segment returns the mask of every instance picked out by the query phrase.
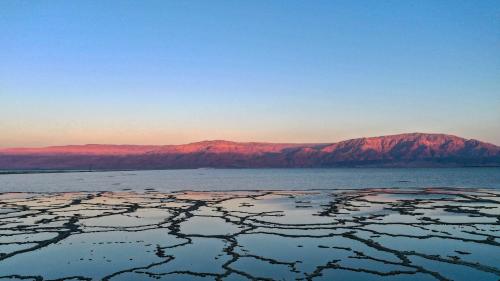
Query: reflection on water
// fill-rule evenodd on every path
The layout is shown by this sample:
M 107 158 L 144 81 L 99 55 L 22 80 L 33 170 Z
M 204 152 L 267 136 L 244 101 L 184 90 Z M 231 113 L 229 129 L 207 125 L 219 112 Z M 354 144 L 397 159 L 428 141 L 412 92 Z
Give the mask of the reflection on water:
M 286 280 L 500 280 L 500 189 L 448 189 L 430 188 L 425 189 L 376 189 L 304 191 L 252 191 L 198 192 L 194 191 L 160 192 L 153 190 L 140 192 L 0 193 L 0 280 Z
M 446 187 L 500 188 L 500 167 L 489 167 L 487 168 L 395 168 L 388 169 L 378 168 L 303 169 L 208 169 L 174 170 L 140 171 L 80 172 L 33 174 L 0 174 L 0 192 L 18 191 L 39 192 L 88 191 L 122 191 L 126 190 L 143 191 L 152 188 L 165 192 L 184 190 L 269 190 L 273 189 L 288 190 L 392 187 L 405 188 Z

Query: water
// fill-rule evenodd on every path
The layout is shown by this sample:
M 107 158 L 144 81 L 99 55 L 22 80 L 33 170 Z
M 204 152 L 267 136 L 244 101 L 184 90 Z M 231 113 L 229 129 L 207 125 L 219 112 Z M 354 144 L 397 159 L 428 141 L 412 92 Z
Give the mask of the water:
M 453 280 L 466 281 L 471 280 L 498 281 L 500 276 L 500 240 L 498 236 L 500 211 L 500 189 L 378 189 L 299 191 L 162 192 L 123 192 L 19 193 L 0 194 L 0 279 L 5 280 L 320 280 L 343 280 L 348 281 L 381 280 L 392 281 Z
M 295 190 L 318 189 L 397 187 L 401 188 L 424 187 L 457 187 L 480 188 L 500 188 L 500 168 L 410 168 L 394 169 L 372 168 L 356 168 L 350 169 L 205 169 L 183 170 L 131 171 L 96 172 L 54 173 L 28 174 L 6 174 L 0 175 L 0 192 L 17 191 L 46 192 L 77 191 L 116 191 L 127 189 L 139 191 L 153 188 L 160 191 L 191 190 L 257 190 L 276 189 Z
M 347 281 L 380 280 L 390 281 L 455 280 L 462 281 L 475 280 L 498 281 L 500 277 L 500 168 L 408 169 L 217 169 L 20 174 L 0 174 L 0 280 L 343 280 Z

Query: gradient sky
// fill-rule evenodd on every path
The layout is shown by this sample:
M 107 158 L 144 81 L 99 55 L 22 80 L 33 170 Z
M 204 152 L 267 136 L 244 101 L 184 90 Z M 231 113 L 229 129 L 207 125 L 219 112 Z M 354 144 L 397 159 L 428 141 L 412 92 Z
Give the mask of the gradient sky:
M 378 1 L 89 1 L 18 1 L 2 0 L 0 7 L 0 146 L 31 146 L 94 143 L 174 144 L 210 139 L 225 139 L 241 141 L 304 142 L 330 142 L 349 138 L 419 131 L 448 133 L 500 144 L 500 1 Z

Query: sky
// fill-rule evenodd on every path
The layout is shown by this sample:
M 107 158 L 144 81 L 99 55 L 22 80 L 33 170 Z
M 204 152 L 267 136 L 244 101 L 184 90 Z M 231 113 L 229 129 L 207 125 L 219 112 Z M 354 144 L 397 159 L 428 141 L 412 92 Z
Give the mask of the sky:
M 176 144 L 215 139 L 243 141 L 292 142 L 333 142 L 351 138 L 413 132 L 446 133 L 500 144 L 500 1 L 445 1 L 441 0 L 425 1 L 333 1 L 256 0 L 252 1 L 100 1 L 24 1 L 2 0 L 0 4 L 0 146 L 38 146 L 95 143 L 122 144 Z

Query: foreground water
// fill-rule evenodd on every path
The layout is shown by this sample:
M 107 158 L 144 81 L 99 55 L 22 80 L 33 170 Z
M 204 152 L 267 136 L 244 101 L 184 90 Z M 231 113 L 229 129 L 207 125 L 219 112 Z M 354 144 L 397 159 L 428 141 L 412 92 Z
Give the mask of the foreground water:
M 376 189 L 304 191 L 160 192 L 154 190 L 135 192 L 3 193 L 0 198 L 0 280 L 354 280 L 496 280 L 500 279 L 500 189 L 450 189 L 429 188 L 425 189 Z
M 276 189 L 295 190 L 318 189 L 359 188 L 396 187 L 401 188 L 424 187 L 460 187 L 483 188 L 500 188 L 500 168 L 440 168 L 436 169 L 426 168 L 400 169 L 354 168 L 356 169 L 207 169 L 185 170 L 135 171 L 58 173 L 24 174 L 0 174 L 0 192 L 20 191 L 41 192 L 84 191 L 117 191 L 125 189 L 131 189 L 137 191 L 153 188 L 162 191 L 189 190 L 263 190 Z
M 347 281 L 380 280 L 395 281 L 410 280 L 500 280 L 500 168 L 464 168 L 459 169 L 286 169 L 264 170 L 182 170 L 0 175 L 0 280 L 343 280 Z

